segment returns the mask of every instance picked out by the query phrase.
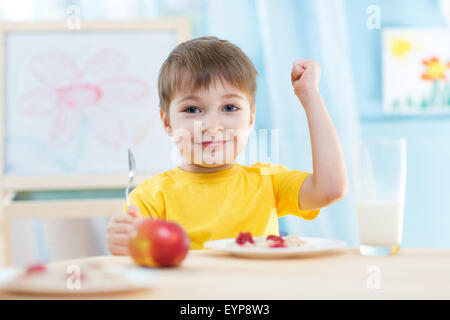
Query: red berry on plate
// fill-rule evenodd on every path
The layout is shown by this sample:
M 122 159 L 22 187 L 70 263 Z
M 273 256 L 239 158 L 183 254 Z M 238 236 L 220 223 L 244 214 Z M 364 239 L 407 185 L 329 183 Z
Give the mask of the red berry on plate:
M 44 272 L 47 270 L 45 264 L 40 263 L 36 263 L 36 264 L 29 265 L 26 270 L 26 274 L 29 275 L 38 273 L 43 272 Z
M 278 236 L 274 235 L 270 235 L 266 237 L 266 239 L 269 243 L 269 247 L 287 247 L 284 239 Z
M 278 236 L 274 235 L 270 235 L 268 236 L 267 236 L 266 240 L 271 240 L 277 242 L 284 242 L 284 239 Z
M 283 243 L 285 242 L 272 242 L 274 243 L 270 243 L 269 246 L 270 247 L 274 248 L 279 247 L 288 247 Z
M 254 241 L 250 232 L 240 232 L 240 233 L 236 239 L 235 242 L 240 245 L 244 245 L 246 242 L 250 242 L 250 243 L 254 244 Z

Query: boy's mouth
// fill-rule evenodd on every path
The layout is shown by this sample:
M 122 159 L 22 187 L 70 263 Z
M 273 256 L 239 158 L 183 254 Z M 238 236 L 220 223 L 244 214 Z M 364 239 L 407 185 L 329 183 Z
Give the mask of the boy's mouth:
M 216 147 L 224 145 L 224 144 L 229 141 L 224 140 L 222 141 L 207 141 L 202 143 L 202 146 L 206 148 L 209 148 Z

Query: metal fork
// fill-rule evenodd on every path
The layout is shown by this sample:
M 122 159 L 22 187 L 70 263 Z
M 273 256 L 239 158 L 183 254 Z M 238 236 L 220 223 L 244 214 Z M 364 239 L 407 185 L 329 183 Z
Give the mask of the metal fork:
M 125 193 L 127 206 L 128 208 L 130 204 L 129 201 L 129 194 L 131 185 L 133 182 L 135 175 L 135 160 L 133 155 L 130 148 L 129 150 L 128 148 L 128 152 L 129 172 L 129 180 Z
M 283 237 L 288 235 L 288 232 L 283 230 L 280 230 L 279 233 L 280 237 Z

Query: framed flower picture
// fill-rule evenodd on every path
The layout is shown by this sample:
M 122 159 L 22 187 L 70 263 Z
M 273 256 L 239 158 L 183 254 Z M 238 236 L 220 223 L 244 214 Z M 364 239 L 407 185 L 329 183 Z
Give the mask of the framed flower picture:
M 382 43 L 383 73 L 383 98 L 384 112 L 390 114 L 431 114 L 450 113 L 450 31 L 446 29 L 384 29 Z

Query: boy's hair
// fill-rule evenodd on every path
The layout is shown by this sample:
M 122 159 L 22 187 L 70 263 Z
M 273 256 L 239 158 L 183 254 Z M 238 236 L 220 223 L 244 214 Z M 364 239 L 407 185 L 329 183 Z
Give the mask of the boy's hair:
M 158 88 L 160 103 L 159 107 L 168 117 L 169 113 L 169 104 L 179 89 L 185 89 L 194 92 L 200 89 L 207 89 L 217 80 L 224 81 L 234 87 L 247 94 L 251 106 L 254 106 L 257 87 L 256 78 L 258 73 L 251 61 L 240 48 L 230 42 L 213 37 L 201 37 L 181 43 L 172 51 L 163 64 L 160 70 L 158 82 Z

